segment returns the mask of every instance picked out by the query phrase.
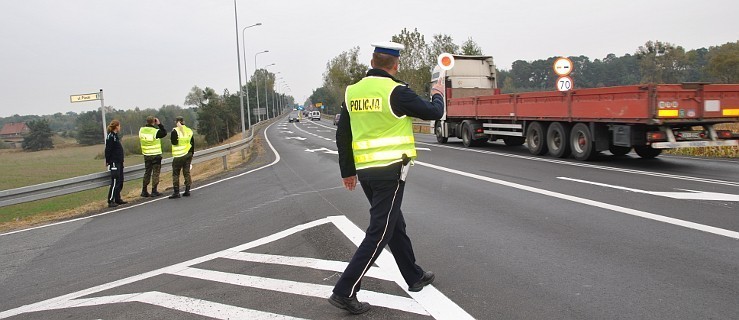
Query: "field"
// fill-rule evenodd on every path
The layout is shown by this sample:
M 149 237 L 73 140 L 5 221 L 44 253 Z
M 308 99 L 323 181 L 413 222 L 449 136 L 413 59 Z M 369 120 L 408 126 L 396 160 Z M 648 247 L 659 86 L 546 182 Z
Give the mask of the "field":
M 17 150 L 0 150 L 0 171 L 3 175 L 0 179 L 0 190 L 10 189 L 98 172 L 105 171 L 102 145 L 90 146 L 80 146 L 69 140 L 55 139 L 55 149 L 36 152 L 25 152 Z M 82 215 L 92 212 L 104 210 L 107 205 L 106 197 L 108 186 L 67 195 L 0 208 L 0 232 L 26 227 L 38 224 Z M 222 172 L 222 159 L 219 158 L 193 165 L 192 175 L 193 181 L 200 181 Z M 229 168 L 233 168 L 251 159 L 263 150 L 259 145 L 259 139 L 255 137 L 255 143 L 247 151 L 248 157 L 242 160 L 240 152 L 228 156 Z M 143 179 L 125 181 L 122 196 L 127 201 L 138 201 Z M 172 187 L 171 172 L 163 172 L 160 179 L 159 191 L 165 193 L 165 188 Z M 140 155 L 128 155 L 125 159 L 126 167 L 142 163 L 144 158 Z M 241 138 L 239 134 L 223 143 L 235 142 Z
M 92 173 L 105 171 L 104 150 L 104 145 L 84 146 L 77 145 L 73 140 L 56 138 L 54 149 L 35 152 L 27 152 L 17 149 L 8 149 L 0 150 L 0 171 L 2 175 L 0 182 L 0 190 L 10 189 L 63 179 Z M 143 163 L 143 156 L 127 156 L 124 164 L 128 166 Z

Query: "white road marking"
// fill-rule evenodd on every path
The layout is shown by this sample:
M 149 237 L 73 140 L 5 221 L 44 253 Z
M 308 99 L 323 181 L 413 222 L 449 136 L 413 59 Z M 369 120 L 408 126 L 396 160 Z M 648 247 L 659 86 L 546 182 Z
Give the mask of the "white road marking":
M 260 263 L 265 263 L 292 266 L 309 268 L 328 271 L 343 272 L 349 263 L 345 262 L 325 260 L 309 258 L 299 258 L 286 256 L 241 252 L 236 252 L 232 254 L 224 257 L 228 259 Z M 395 280 L 376 267 L 371 267 L 366 275 L 373 278 L 389 281 Z
M 415 149 L 417 150 L 430 151 L 432 150 L 430 148 L 416 147 Z
M 284 133 L 294 134 L 294 132 L 292 131 L 286 130 L 284 130 L 279 132 Z
M 295 124 L 294 123 L 295 128 L 296 128 L 301 131 L 307 134 L 311 135 L 315 137 L 329 141 L 334 141 L 334 142 L 336 141 L 329 138 L 324 137 L 314 133 L 307 131 L 299 127 Z
M 217 319 L 262 319 L 266 320 L 277 319 L 303 319 L 294 317 L 287 316 L 229 305 L 193 298 L 173 295 L 160 292 L 153 291 L 148 292 L 109 296 L 69 300 L 67 304 L 61 304 L 55 305 L 53 309 L 45 309 L 48 310 L 56 310 L 77 307 L 96 306 L 109 304 L 138 302 L 166 308 Z
M 286 140 L 291 140 L 289 139 L 304 141 L 302 140 L 306 140 L 308 138 L 300 137 L 294 136 L 296 137 L 285 137 Z
M 432 285 L 427 285 L 421 292 L 413 292 L 407 291 L 407 285 L 404 280 L 391 253 L 386 248 L 376 260 L 376 264 L 382 269 L 389 273 L 396 279 L 395 282 L 408 294 L 417 301 L 430 315 L 436 319 L 446 319 L 465 320 L 474 318 L 447 297 Z M 344 216 L 331 216 L 326 219 L 331 220 L 355 245 L 359 246 L 365 235 L 363 231 L 348 219 Z
M 341 267 L 345 267 L 345 263 L 341 262 L 299 257 L 283 257 L 242 252 L 247 250 L 285 238 L 298 232 L 329 223 L 333 224 L 357 246 L 363 240 L 364 232 L 344 216 L 330 216 L 284 230 L 263 238 L 225 250 L 166 267 L 58 297 L 0 312 L 0 319 L 11 317 L 27 313 L 84 306 L 92 306 L 135 301 L 141 302 L 186 312 L 220 318 L 235 318 L 262 319 L 279 315 L 206 301 L 156 292 L 149 292 L 89 298 L 83 297 L 164 274 L 170 274 L 184 277 L 195 278 L 300 295 L 327 298 L 331 293 L 330 286 L 206 270 L 192 267 L 204 262 L 220 258 L 300 266 L 333 271 Z M 409 292 L 405 283 L 390 252 L 385 249 L 376 261 L 377 267 L 372 269 L 366 276 L 393 281 L 412 298 L 408 298 L 364 290 L 358 293 L 360 300 L 364 300 L 376 305 L 424 315 L 430 315 L 438 319 L 473 319 L 470 315 L 436 289 L 433 285 L 428 285 L 420 292 Z
M 313 149 L 307 149 L 304 151 L 314 153 L 318 151 L 323 151 L 323 153 L 330 154 L 338 154 L 338 151 L 332 150 L 329 149 L 324 147 L 325 148 Z
M 708 192 L 688 190 L 690 192 L 665 192 L 649 191 L 601 183 L 565 177 L 556 177 L 559 179 L 604 187 L 639 193 L 684 200 L 702 200 L 725 201 L 739 201 L 739 195 L 731 194 Z
M 333 287 L 331 286 L 260 277 L 193 268 L 187 268 L 171 274 L 204 280 L 260 289 L 312 297 L 327 298 L 331 295 Z M 401 311 L 425 315 L 429 315 L 418 302 L 412 299 L 393 295 L 363 290 L 356 294 L 359 299 L 368 302 L 372 305 L 380 306 Z
M 720 180 L 677 175 L 662 173 L 637 170 L 627 169 L 612 167 L 596 165 L 580 162 L 573 162 L 529 156 L 525 156 L 484 150 L 463 148 L 430 143 L 420 142 L 415 143 L 435 147 L 457 150 L 467 152 L 474 152 L 484 154 L 489 154 L 507 157 L 552 163 L 572 166 L 589 168 L 610 171 L 658 177 L 689 181 L 694 182 L 701 182 L 711 184 L 715 184 L 739 187 L 739 182 L 735 182 Z
M 416 161 L 415 163 L 422 166 L 463 176 L 527 191 L 557 198 L 587 205 L 601 208 L 666 223 L 723 236 L 732 238 L 739 239 L 739 232 L 719 228 L 654 214 L 647 212 L 623 207 L 592 200 L 569 195 L 519 184 L 470 173 L 427 163 Z

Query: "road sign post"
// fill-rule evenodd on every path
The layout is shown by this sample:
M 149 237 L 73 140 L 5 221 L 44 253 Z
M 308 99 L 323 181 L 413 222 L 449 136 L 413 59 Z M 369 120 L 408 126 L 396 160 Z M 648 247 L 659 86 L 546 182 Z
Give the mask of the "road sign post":
M 105 144 L 107 132 L 107 128 L 105 112 L 103 94 L 103 89 L 99 89 L 99 93 L 82 94 L 74 95 L 70 95 L 70 102 L 73 103 L 90 101 L 99 100 L 101 101 L 101 109 L 103 132 L 103 139 Z
M 553 65 L 553 69 L 555 73 L 559 76 L 556 83 L 556 88 L 558 91 L 565 92 L 570 90 L 574 88 L 574 83 L 571 77 L 569 76 L 573 69 L 573 64 L 571 60 L 565 57 L 561 57 L 556 59 Z

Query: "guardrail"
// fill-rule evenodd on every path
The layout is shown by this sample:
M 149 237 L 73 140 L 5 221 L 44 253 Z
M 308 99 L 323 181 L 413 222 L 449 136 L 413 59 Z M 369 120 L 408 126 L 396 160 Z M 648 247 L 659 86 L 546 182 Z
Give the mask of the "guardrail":
M 38 200 L 79 192 L 110 185 L 110 175 L 107 171 L 70 178 L 29 186 L 14 189 L 0 190 L 0 207 L 23 203 Z M 217 158 L 222 156 L 224 169 L 227 169 L 227 156 L 236 152 L 241 151 L 243 160 L 245 157 L 244 149 L 250 145 L 254 137 L 254 129 L 260 125 L 258 124 L 252 127 L 250 136 L 242 140 L 224 145 L 195 152 L 192 163 L 198 163 Z M 137 179 L 143 177 L 145 169 L 144 164 L 141 164 L 123 168 L 126 179 Z M 165 166 L 172 163 L 173 158 L 170 157 L 162 160 L 161 172 L 167 172 L 171 171 L 171 166 Z

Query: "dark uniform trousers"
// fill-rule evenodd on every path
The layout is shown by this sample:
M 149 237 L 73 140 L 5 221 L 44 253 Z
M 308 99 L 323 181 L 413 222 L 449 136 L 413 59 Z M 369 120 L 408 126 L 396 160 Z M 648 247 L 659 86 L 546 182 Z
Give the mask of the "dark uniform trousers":
M 360 290 L 361 279 L 373 264 L 386 245 L 388 245 L 407 284 L 411 285 L 417 282 L 423 275 L 423 270 L 415 262 L 415 258 L 411 242 L 406 233 L 406 225 L 400 208 L 402 201 L 405 182 L 398 180 L 359 180 L 362 188 L 371 205 L 370 212 L 370 223 L 363 240 L 334 288 L 333 292 L 344 297 L 351 297 Z
M 143 187 L 145 190 L 151 181 L 153 188 L 157 188 L 160 179 L 159 178 L 161 167 L 162 155 L 144 155 L 145 168 L 145 172 L 143 180 Z
M 181 157 L 177 157 L 173 158 L 172 166 L 173 168 L 173 176 L 172 174 L 173 185 L 175 188 L 179 188 L 179 181 L 180 171 L 182 171 L 184 178 L 184 184 L 186 187 L 191 185 L 190 165 L 192 161 L 193 153 L 188 153 Z
M 113 162 L 115 163 L 110 164 L 109 170 L 111 178 L 111 182 L 110 185 L 107 199 L 108 203 L 115 202 L 119 202 L 122 200 L 120 194 L 122 189 L 124 177 L 123 169 L 123 163 L 117 163 Z

